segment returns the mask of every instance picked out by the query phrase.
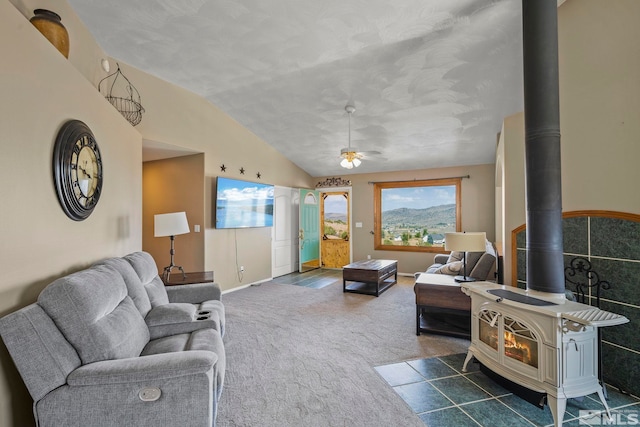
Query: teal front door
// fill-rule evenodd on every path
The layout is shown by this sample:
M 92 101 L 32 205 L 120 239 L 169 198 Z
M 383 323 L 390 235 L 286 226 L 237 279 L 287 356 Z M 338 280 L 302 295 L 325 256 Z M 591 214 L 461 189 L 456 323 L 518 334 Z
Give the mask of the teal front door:
M 319 191 L 300 189 L 300 199 L 299 222 L 300 226 L 299 235 L 299 271 L 303 272 L 311 269 L 320 267 L 320 231 L 319 210 L 320 206 L 319 199 Z

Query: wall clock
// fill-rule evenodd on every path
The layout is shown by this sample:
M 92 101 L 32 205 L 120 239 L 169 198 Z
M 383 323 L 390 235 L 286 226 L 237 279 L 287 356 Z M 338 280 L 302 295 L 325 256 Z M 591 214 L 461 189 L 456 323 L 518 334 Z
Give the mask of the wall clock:
M 56 189 L 60 204 L 67 216 L 76 221 L 81 221 L 87 218 L 93 211 L 100 197 L 103 180 L 103 171 L 102 160 L 98 146 L 93 134 L 86 124 L 78 120 L 69 120 L 63 125 L 58 134 L 55 143 L 53 157 L 53 170 Z

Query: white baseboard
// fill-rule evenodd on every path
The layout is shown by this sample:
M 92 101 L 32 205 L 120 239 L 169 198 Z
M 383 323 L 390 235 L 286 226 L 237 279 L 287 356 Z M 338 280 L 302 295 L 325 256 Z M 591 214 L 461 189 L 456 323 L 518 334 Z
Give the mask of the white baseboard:
M 223 295 L 232 292 L 247 288 L 253 286 L 258 285 L 265 282 L 271 281 L 273 278 L 268 278 L 266 279 L 265 279 L 247 284 L 242 285 L 229 289 L 225 290 L 221 292 Z

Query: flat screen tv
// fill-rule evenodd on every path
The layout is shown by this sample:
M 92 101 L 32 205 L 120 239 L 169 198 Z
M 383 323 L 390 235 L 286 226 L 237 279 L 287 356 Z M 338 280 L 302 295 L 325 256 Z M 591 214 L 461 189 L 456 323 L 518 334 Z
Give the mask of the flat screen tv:
M 265 227 L 273 226 L 274 185 L 217 177 L 216 187 L 215 227 L 219 229 L 234 228 Z

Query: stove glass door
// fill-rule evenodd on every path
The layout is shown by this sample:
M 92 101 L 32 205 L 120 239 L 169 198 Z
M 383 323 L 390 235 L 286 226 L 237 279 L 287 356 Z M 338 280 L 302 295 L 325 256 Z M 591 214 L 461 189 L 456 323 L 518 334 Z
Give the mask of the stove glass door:
M 499 336 L 498 329 L 498 322 L 497 322 L 499 314 L 497 312 L 484 310 L 480 312 L 479 319 L 479 336 L 480 340 L 497 351 L 499 346 L 498 337 Z
M 505 356 L 519 361 L 535 368 L 538 368 L 538 341 L 535 335 L 527 326 L 508 316 L 504 316 L 504 352 Z

